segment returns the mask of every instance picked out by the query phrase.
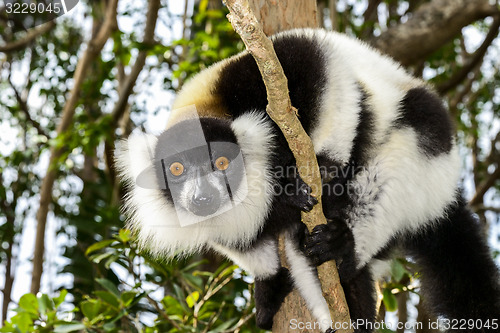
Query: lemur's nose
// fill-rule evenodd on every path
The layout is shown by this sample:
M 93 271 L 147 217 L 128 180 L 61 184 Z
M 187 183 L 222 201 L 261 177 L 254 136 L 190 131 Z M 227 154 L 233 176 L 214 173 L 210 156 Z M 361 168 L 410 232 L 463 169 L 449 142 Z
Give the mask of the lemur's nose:
M 196 193 L 193 195 L 192 202 L 197 205 L 200 206 L 208 205 L 212 203 L 214 196 L 214 195 L 210 193 L 206 193 L 200 192 L 201 193 Z

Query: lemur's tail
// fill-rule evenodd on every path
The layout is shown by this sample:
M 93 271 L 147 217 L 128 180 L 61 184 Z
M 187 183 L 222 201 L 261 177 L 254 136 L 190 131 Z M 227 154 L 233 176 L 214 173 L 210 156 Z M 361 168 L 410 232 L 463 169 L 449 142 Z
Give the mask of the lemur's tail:
M 500 332 L 500 275 L 494 262 L 478 220 L 466 205 L 464 200 L 460 198 L 459 202 L 449 207 L 447 217 L 442 218 L 431 227 L 409 241 L 408 247 L 421 270 L 421 277 L 423 300 L 436 316 L 443 316 L 458 324 L 455 326 L 459 332 Z

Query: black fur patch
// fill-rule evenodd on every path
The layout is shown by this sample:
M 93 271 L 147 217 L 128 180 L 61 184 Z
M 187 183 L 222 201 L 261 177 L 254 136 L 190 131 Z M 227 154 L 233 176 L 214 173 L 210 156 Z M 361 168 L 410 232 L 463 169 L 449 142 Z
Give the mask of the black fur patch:
M 269 330 L 272 329 L 274 315 L 277 313 L 285 297 L 293 288 L 293 281 L 287 268 L 281 267 L 275 275 L 266 279 L 256 279 L 255 284 L 256 321 L 258 327 Z
M 360 108 L 358 124 L 356 128 L 356 135 L 353 141 L 353 145 L 351 155 L 351 162 L 356 166 L 364 165 L 368 157 L 367 155 L 370 149 L 369 149 L 373 140 L 374 122 L 374 118 L 367 101 L 369 97 L 368 93 L 359 84 L 358 88 L 361 95 L 359 102 L 359 108 Z
M 480 226 L 470 210 L 464 205 L 464 200 L 460 199 L 459 203 L 449 207 L 446 213 L 447 217 L 443 218 L 424 230 L 418 235 L 406 240 L 406 247 L 415 258 L 421 270 L 422 292 L 426 303 L 431 309 L 435 315 L 442 315 L 450 319 L 481 319 L 483 324 L 488 320 L 500 318 L 500 277 L 496 266 L 493 260 Z M 486 330 L 482 332 L 498 332 L 498 329 Z M 469 332 L 481 332 L 480 327 Z
M 221 119 L 204 118 L 200 118 L 200 122 L 207 142 L 212 142 L 221 141 L 226 142 L 237 143 L 237 139 L 231 127 L 231 123 L 229 120 Z
M 323 51 L 315 41 L 304 37 L 288 35 L 273 40 L 275 50 L 288 80 L 288 86 L 292 105 L 298 109 L 300 121 L 308 134 L 317 117 L 321 95 L 327 82 L 325 63 Z M 264 112 L 267 104 L 266 90 L 259 71 L 253 58 L 250 54 L 246 54 L 233 60 L 224 67 L 218 80 L 212 90 L 217 99 L 221 100 L 225 108 L 234 118 L 250 110 L 255 109 L 260 112 Z
M 350 318 L 352 322 L 360 323 L 355 331 L 356 332 L 373 332 L 372 328 L 376 318 L 377 309 L 376 308 L 376 294 L 375 285 L 369 266 L 364 266 L 358 273 L 356 277 L 348 281 L 345 281 L 340 277 L 341 282 L 349 309 Z
M 287 78 L 290 97 L 293 106 L 298 109 L 299 119 L 308 134 L 315 124 L 319 112 L 321 96 L 327 84 L 326 61 L 324 52 L 315 40 L 303 36 L 287 35 L 273 39 L 274 48 Z M 265 86 L 257 66 L 251 54 L 244 54 L 229 62 L 222 70 L 220 76 L 212 88 L 215 99 L 221 102 L 223 108 L 234 118 L 253 110 L 266 114 L 267 98 Z M 275 200 L 266 224 L 259 237 L 263 237 L 269 234 L 275 234 L 279 231 L 290 227 L 290 221 L 300 221 L 300 210 L 291 207 Z M 295 160 L 283 135 L 276 125 L 273 125 L 275 134 L 275 146 L 282 147 L 273 157 L 272 165 L 286 168 L 295 164 Z
M 453 128 L 451 120 L 447 111 L 439 97 L 424 88 L 415 88 L 408 91 L 401 103 L 400 110 L 400 117 L 397 122 L 397 126 L 410 126 L 418 133 L 419 145 L 420 149 L 428 156 L 437 156 L 441 154 L 449 152 L 452 147 L 453 137 Z

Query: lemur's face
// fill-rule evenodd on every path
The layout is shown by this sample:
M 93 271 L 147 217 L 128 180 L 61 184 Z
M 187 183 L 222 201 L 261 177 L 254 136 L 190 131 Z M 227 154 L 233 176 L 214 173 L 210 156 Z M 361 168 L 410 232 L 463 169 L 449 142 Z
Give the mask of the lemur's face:
M 239 190 L 245 177 L 242 155 L 234 134 L 226 124 L 216 125 L 209 119 L 197 119 L 193 121 L 184 121 L 167 130 L 159 137 L 155 152 L 155 174 L 166 200 L 174 203 L 176 209 L 191 213 L 199 217 L 208 217 L 229 210 L 238 202 Z M 210 128 L 210 132 L 206 133 L 206 128 Z M 187 224 L 193 223 L 189 220 Z
M 160 136 L 133 134 L 118 151 L 116 163 L 121 176 L 128 188 L 124 208 L 128 218 L 128 227 L 137 232 L 140 244 L 165 257 L 181 253 L 191 253 L 201 250 L 205 245 L 215 243 L 231 247 L 252 243 L 264 225 L 274 199 L 274 183 L 272 178 L 273 134 L 272 129 L 261 115 L 250 113 L 233 120 L 202 118 L 182 121 L 166 130 Z

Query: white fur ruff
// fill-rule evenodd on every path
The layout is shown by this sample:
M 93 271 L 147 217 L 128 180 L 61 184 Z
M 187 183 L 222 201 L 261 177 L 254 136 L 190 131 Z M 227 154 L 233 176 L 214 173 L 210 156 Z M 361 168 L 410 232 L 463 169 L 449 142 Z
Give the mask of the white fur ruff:
M 128 218 L 127 226 L 137 233 L 140 246 L 149 249 L 153 254 L 171 257 L 177 254 L 187 254 L 203 250 L 211 241 L 228 247 L 240 246 L 254 240 L 264 223 L 270 209 L 273 195 L 273 187 L 269 164 L 272 147 L 270 141 L 272 134 L 270 125 L 265 122 L 261 116 L 252 113 L 241 116 L 231 124 L 244 157 L 247 183 L 246 198 L 237 198 L 241 203 L 221 214 L 192 225 L 182 227 L 179 222 L 179 218 L 187 220 L 197 216 L 185 211 L 186 216 L 179 216 L 180 210 L 176 210 L 172 202 L 168 202 L 162 193 L 153 168 L 154 150 L 158 140 L 155 136 L 144 134 L 132 134 L 129 139 L 123 142 L 116 159 L 120 176 L 128 187 L 128 193 L 125 199 L 124 211 Z M 139 186 L 135 180 L 141 174 L 142 182 L 147 182 L 148 186 Z M 238 196 L 237 190 L 234 197 Z

